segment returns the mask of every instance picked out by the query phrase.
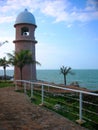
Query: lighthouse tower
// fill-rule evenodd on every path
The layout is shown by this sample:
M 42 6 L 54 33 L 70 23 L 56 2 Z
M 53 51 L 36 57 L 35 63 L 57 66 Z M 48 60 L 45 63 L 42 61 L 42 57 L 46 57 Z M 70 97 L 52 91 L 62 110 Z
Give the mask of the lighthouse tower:
M 16 36 L 14 41 L 13 41 L 15 44 L 15 52 L 18 52 L 22 50 L 30 50 L 32 54 L 32 59 L 35 60 L 36 60 L 35 55 L 35 45 L 37 42 L 35 39 L 34 34 L 36 26 L 37 28 L 34 16 L 32 15 L 33 14 L 27 11 L 29 10 L 25 9 L 24 11 L 20 13 L 17 17 L 14 25 L 16 32 Z M 31 80 L 35 81 L 36 79 L 36 66 L 35 64 L 31 64 L 29 65 L 25 65 L 25 67 L 23 69 L 23 80 Z M 19 80 L 20 78 L 20 71 L 18 67 L 15 67 L 15 70 L 14 75 L 16 80 Z

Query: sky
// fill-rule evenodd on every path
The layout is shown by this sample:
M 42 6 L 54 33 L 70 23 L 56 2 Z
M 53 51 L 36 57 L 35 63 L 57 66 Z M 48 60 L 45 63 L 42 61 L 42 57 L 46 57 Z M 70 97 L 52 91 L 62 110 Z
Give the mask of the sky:
M 60 67 L 65 66 L 69 66 L 73 69 L 98 69 L 98 0 L 0 0 L 0 43 L 1 43 L 7 40 L 9 42 L 1 46 L 0 47 L 0 58 L 6 56 L 6 53 L 12 53 L 14 49 L 14 45 L 13 40 L 15 40 L 15 30 L 14 26 L 17 15 L 21 12 L 24 11 L 25 8 L 34 15 L 36 22 L 37 27 L 35 31 L 35 37 L 38 42 L 36 45 L 36 60 L 40 62 L 42 66 L 37 66 L 37 69 L 60 69 Z

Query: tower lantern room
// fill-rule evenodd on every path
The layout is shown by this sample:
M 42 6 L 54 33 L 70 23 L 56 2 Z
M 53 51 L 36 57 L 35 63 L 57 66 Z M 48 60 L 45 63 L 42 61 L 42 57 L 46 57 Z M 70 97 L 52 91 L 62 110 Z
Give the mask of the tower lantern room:
M 15 40 L 13 41 L 15 44 L 15 52 L 18 52 L 22 50 L 30 50 L 32 54 L 32 59 L 35 60 L 36 60 L 35 53 L 35 45 L 37 42 L 35 39 L 35 28 L 37 27 L 36 24 L 34 16 L 32 15 L 33 14 L 27 11 L 29 10 L 25 9 L 24 11 L 20 13 L 17 17 L 14 25 L 16 33 L 15 31 L 15 33 L 16 37 L 15 35 Z M 31 65 L 26 65 L 23 69 L 23 79 L 26 80 L 36 80 L 36 65 L 34 64 L 29 64 Z M 14 70 L 15 79 L 20 79 L 20 73 L 19 68 L 15 66 L 15 72 Z

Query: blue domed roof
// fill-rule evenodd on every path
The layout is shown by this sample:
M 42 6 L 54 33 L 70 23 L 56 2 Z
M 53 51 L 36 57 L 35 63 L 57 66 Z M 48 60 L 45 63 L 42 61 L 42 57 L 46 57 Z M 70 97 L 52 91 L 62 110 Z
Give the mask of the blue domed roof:
M 18 24 L 24 23 L 36 25 L 35 19 L 33 15 L 31 15 L 33 14 L 27 11 L 29 10 L 26 9 L 18 15 L 15 22 L 15 25 Z

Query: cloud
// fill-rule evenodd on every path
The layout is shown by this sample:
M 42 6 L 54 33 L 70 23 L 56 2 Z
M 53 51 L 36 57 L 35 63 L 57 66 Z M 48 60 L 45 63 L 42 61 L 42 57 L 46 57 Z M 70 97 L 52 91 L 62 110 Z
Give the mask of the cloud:
M 81 22 L 86 22 L 92 20 L 98 19 L 98 9 L 97 11 L 98 4 L 97 0 L 89 0 L 85 1 L 85 7 L 80 9 L 79 7 L 78 9 L 77 5 L 74 6 L 72 2 L 68 0 L 17 0 L 6 0 L 8 1 L 3 1 L 5 2 L 1 4 L 0 9 L 1 12 L 0 17 L 0 21 L 5 22 L 9 22 L 13 21 L 13 18 L 15 18 L 17 10 L 18 12 L 25 8 L 27 8 L 31 11 L 33 12 L 38 10 L 43 14 L 47 16 L 53 17 L 54 18 L 54 22 L 65 22 L 69 24 L 71 24 L 76 21 Z
M 14 21 L 14 17 L 12 16 L 2 16 L 2 18 L 0 18 L 0 23 L 10 22 Z
M 72 24 L 68 24 L 67 27 L 67 28 L 71 28 L 72 26 Z
M 94 10 L 98 10 L 98 1 L 96 0 L 88 0 L 86 4 L 86 10 L 90 11 Z
M 68 12 L 64 12 L 66 11 L 64 10 L 68 8 L 68 2 L 65 0 L 66 1 L 62 0 L 53 0 L 55 1 L 49 0 L 51 1 L 45 1 L 41 7 L 40 9 L 42 10 L 40 11 L 46 15 L 52 16 L 52 17 L 56 18 L 56 22 L 63 21 L 68 17 Z
M 98 3 L 96 1 L 92 0 L 88 0 L 86 4 L 85 2 L 85 8 L 81 9 L 79 9 L 75 6 L 71 5 L 73 4 L 68 2 L 71 2 L 67 0 L 57 0 L 51 1 L 52 0 L 48 1 L 45 1 L 41 7 L 42 14 L 43 12 L 46 15 L 48 15 L 55 18 L 55 22 L 59 22 L 63 21 L 69 23 L 76 22 L 74 21 L 84 22 L 96 19 L 98 19 L 98 9 L 97 11 L 96 6 L 98 6 Z

